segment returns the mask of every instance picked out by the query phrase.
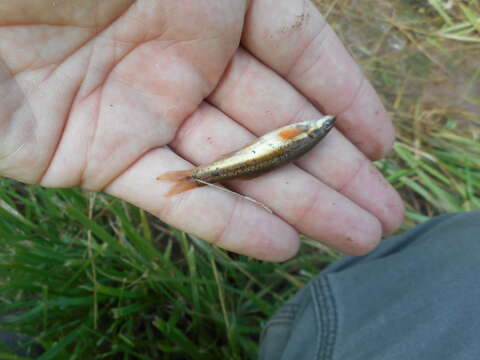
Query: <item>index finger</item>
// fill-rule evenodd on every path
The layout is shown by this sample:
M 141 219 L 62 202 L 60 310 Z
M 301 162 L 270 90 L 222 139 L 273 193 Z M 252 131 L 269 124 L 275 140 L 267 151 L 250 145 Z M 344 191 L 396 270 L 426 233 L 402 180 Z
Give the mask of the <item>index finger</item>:
M 286 79 L 325 113 L 337 115 L 337 127 L 362 151 L 371 159 L 380 159 L 390 150 L 394 140 L 394 129 L 381 102 L 372 86 L 364 76 L 337 36 L 310 0 L 257 0 L 252 2 L 246 20 L 243 45 L 255 56 Z

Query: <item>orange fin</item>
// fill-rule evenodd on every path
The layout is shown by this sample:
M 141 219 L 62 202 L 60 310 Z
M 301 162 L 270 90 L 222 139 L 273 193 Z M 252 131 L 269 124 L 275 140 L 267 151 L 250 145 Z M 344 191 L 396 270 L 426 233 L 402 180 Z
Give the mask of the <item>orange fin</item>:
M 288 128 L 277 132 L 277 135 L 284 140 L 289 140 L 303 133 L 303 131 L 295 127 L 291 128 Z
M 166 197 L 170 197 L 187 191 L 198 187 L 203 185 L 193 182 L 194 181 L 182 180 L 176 183 L 165 195 Z
M 188 180 L 192 174 L 193 168 L 188 170 L 174 171 L 170 171 L 162 174 L 160 175 L 156 178 L 157 180 L 175 182 L 181 181 Z

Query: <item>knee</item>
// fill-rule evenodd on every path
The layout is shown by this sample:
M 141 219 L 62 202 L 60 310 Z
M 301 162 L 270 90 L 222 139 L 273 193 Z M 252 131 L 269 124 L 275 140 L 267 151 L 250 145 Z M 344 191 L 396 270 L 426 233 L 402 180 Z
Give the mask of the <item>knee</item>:
M 449 214 L 449 215 L 439 217 L 431 220 L 436 223 L 421 236 L 427 239 L 435 242 L 437 246 L 444 245 L 450 248 L 458 247 L 467 251 L 470 249 L 473 251 L 480 250 L 480 211 L 476 212 L 469 212 Z
M 423 253 L 422 259 L 432 262 L 436 262 L 438 266 L 437 270 L 443 269 L 447 271 L 452 267 L 472 272 L 476 269 L 480 270 L 480 212 L 468 212 L 464 213 L 458 213 L 442 216 L 420 225 L 417 233 L 412 234 L 414 240 L 409 244 L 413 251 Z

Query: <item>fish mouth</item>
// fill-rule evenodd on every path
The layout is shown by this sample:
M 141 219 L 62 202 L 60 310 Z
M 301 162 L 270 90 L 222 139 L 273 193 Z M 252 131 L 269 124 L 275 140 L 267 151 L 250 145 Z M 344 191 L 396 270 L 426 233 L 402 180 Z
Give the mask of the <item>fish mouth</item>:
M 327 115 L 317 120 L 315 126 L 314 130 L 310 132 L 309 136 L 312 137 L 319 137 L 321 138 L 325 136 L 331 130 L 335 123 L 336 119 L 336 117 L 332 115 Z
M 323 117 L 323 129 L 327 131 L 331 129 L 334 125 L 336 121 L 336 116 L 330 115 Z

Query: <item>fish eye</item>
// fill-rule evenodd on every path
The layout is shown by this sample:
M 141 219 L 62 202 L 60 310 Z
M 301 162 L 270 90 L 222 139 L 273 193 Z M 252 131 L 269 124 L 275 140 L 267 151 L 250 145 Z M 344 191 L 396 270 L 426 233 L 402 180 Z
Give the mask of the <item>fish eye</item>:
M 332 118 L 326 121 L 324 125 L 324 128 L 328 130 L 331 129 L 334 125 L 336 119 L 337 118 L 333 117 Z

